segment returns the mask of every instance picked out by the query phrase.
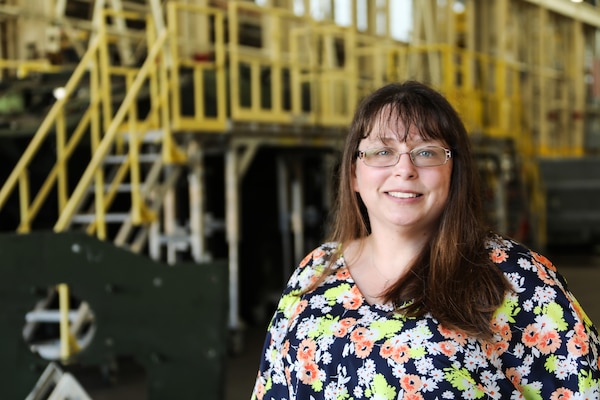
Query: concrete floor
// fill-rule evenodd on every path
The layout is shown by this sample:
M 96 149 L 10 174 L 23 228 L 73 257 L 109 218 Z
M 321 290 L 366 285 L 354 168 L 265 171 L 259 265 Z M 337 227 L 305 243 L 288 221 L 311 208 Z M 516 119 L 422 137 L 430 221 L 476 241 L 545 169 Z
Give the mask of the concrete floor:
M 567 279 L 570 288 L 592 320 L 599 326 L 600 322 L 600 249 L 593 250 L 574 249 L 563 249 L 559 252 L 549 252 L 545 253 Z M 262 348 L 264 334 L 266 327 L 252 327 L 245 330 L 243 348 L 238 354 L 229 356 L 226 377 L 225 400 L 244 400 L 249 399 L 256 375 Z M 93 400 L 146 400 L 146 394 L 145 389 L 138 371 L 120 380 L 118 385 L 111 387 L 104 386 L 102 387 L 86 388 Z

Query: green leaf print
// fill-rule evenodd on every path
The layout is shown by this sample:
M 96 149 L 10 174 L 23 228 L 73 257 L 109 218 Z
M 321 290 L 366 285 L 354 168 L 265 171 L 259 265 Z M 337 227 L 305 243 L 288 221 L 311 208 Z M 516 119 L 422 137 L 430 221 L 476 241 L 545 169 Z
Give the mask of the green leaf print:
M 543 400 L 540 394 L 540 388 L 536 388 L 535 386 L 531 385 L 524 385 L 522 388 L 521 392 L 525 400 Z
M 383 321 L 379 320 L 370 324 L 369 329 L 378 333 L 373 340 L 377 341 L 383 338 L 389 338 L 400 332 L 404 324 L 402 321 L 396 320 L 387 320 Z
M 342 293 L 346 292 L 350 289 L 350 285 L 346 283 L 343 283 L 336 287 L 329 289 L 325 291 L 324 295 L 327 300 L 329 305 L 334 305 L 336 301 L 336 300 Z
M 564 331 L 568 329 L 567 323 L 565 322 L 563 309 L 558 303 L 552 302 L 545 307 L 545 312 L 556 324 L 558 331 Z
M 386 399 L 391 400 L 396 399 L 396 390 L 393 386 L 389 385 L 382 374 L 375 374 L 374 378 L 370 387 L 365 390 L 365 398 L 371 398 L 375 397 L 378 399 Z
M 426 348 L 423 346 L 419 346 L 417 347 L 410 347 L 409 352 L 409 354 L 410 358 L 415 359 L 419 359 L 423 357 L 427 354 Z
M 331 336 L 333 331 L 332 326 L 335 322 L 336 323 L 340 320 L 339 316 L 333 317 L 329 314 L 324 317 L 320 317 L 318 324 L 315 329 L 308 332 L 308 336 L 313 339 L 318 337 L 327 336 Z
M 311 386 L 316 393 L 321 392 L 323 389 L 323 383 L 321 380 L 317 379 L 311 384 Z
M 300 298 L 295 295 L 290 293 L 285 295 L 281 298 L 278 306 L 278 310 L 283 311 L 285 318 L 290 318 L 295 308 L 295 304 L 299 302 Z
M 587 370 L 581 370 L 578 376 L 578 381 L 579 391 L 583 393 L 586 392 L 590 392 L 590 389 L 597 386 L 599 384 L 599 380 L 594 378 L 591 372 Z
M 518 303 L 517 299 L 510 296 L 508 296 L 500 307 L 495 311 L 494 316 L 495 318 L 499 315 L 504 315 L 507 322 L 515 322 L 514 316 L 520 312 L 520 307 L 518 307 Z
M 557 356 L 553 354 L 549 356 L 548 356 L 544 364 L 544 368 L 545 367 L 547 371 L 552 372 L 556 371 L 557 366 L 559 361 Z
M 478 399 L 483 397 L 485 394 L 481 389 L 477 388 L 476 382 L 471 376 L 466 368 L 459 369 L 452 367 L 444 369 L 445 373 L 445 379 L 454 387 L 463 392 L 469 389 L 474 389 L 474 398 Z

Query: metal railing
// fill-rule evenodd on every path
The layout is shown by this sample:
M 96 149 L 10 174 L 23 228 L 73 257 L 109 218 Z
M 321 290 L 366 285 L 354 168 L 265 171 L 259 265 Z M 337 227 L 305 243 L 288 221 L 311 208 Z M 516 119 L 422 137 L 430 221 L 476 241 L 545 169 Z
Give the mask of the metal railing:
M 387 82 L 409 79 L 419 79 L 435 85 L 456 105 L 470 132 L 514 140 L 525 164 L 523 175 L 532 188 L 530 210 L 539 216 L 543 228 L 544 205 L 535 160 L 540 153 L 581 154 L 567 139 L 548 134 L 540 138 L 532 134 L 533 121 L 520 89 L 522 79 L 552 80 L 560 88 L 569 83 L 559 71 L 553 75 L 538 69 L 447 45 L 410 46 L 329 23 L 317 23 L 307 16 L 299 16 L 288 10 L 259 6 L 250 2 L 228 1 L 226 10 L 168 2 L 166 29 L 156 30 L 152 19 L 140 13 L 121 12 L 119 18 L 143 21 L 146 45 L 135 44 L 147 54 L 140 66 L 121 66 L 111 62 L 111 47 L 123 43 L 103 24 L 65 87 L 65 96 L 55 102 L 14 169 L 0 190 L 0 209 L 12 195 L 18 197 L 20 213 L 19 232 L 29 232 L 42 206 L 55 194 L 57 209 L 55 231 L 67 230 L 93 187 L 93 199 L 86 202 L 95 215 L 87 227 L 88 233 L 107 238 L 106 219 L 122 185 L 130 184 L 130 225 L 138 225 L 152 221 L 156 214 L 144 198 L 144 168 L 141 161 L 144 144 L 153 135 L 162 152 L 163 165 L 183 162 L 187 157 L 177 144 L 179 132 L 230 133 L 231 122 L 345 128 L 350 121 L 356 104 L 363 95 Z M 29 175 L 37 153 L 48 139 L 56 142 L 55 163 L 35 193 Z M 89 163 L 75 180 L 69 167 L 80 154 L 84 142 L 89 142 Z M 108 155 L 123 155 L 123 162 L 109 173 L 104 164 Z M 75 103 L 82 105 L 73 127 L 71 109 Z M 564 136 L 558 120 L 551 131 Z M 105 18 L 116 18 L 115 11 L 105 10 Z M 252 36 L 248 34 L 247 26 L 259 27 Z M 143 110 L 139 99 L 145 99 L 147 107 Z M 0 63 L 13 68 L 19 64 Z

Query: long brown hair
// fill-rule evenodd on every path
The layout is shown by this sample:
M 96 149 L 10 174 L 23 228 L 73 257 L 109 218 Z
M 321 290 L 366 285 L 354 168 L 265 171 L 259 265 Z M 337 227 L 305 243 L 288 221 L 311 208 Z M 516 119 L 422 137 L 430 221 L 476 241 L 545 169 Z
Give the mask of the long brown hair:
M 481 201 L 478 170 L 472 156 L 471 147 L 467 132 L 458 114 L 443 95 L 426 85 L 414 80 L 399 84 L 389 84 L 377 90 L 363 100 L 357 109 L 346 140 L 339 169 L 339 182 L 329 240 L 344 244 L 367 236 L 370 232 L 370 225 L 366 209 L 360 197 L 352 188 L 352 182 L 359 144 L 370 132 L 378 118 L 396 118 L 404 123 L 405 132 L 398 132 L 399 140 L 405 140 L 411 127 L 415 127 L 424 140 L 440 140 L 452 150 L 452 172 L 448 199 L 439 221 L 438 229 L 433 232 L 427 245 L 413 263 L 408 274 L 400 279 L 384 293 L 385 300 L 401 306 L 398 311 L 410 316 L 422 316 L 429 312 L 444 326 L 462 331 L 479 338 L 488 339 L 493 335 L 490 323 L 492 314 L 501 304 L 510 285 L 500 270 L 491 262 L 485 249 L 485 241 L 491 237 L 485 223 Z

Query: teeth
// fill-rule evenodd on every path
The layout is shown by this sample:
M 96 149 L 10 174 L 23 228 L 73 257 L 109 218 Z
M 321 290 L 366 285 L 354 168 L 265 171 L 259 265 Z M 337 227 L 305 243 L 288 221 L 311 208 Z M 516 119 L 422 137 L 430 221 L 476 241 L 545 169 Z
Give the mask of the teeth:
M 395 192 L 388 192 L 389 195 L 396 198 L 413 198 L 418 197 L 418 194 L 414 193 Z

